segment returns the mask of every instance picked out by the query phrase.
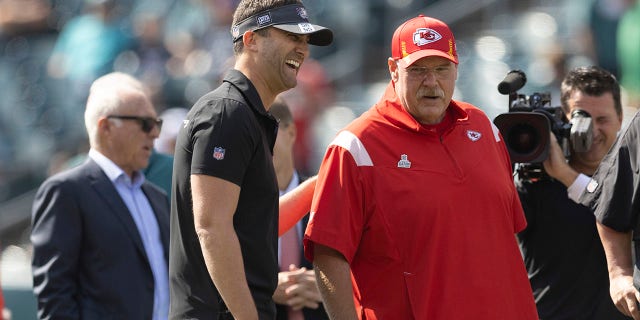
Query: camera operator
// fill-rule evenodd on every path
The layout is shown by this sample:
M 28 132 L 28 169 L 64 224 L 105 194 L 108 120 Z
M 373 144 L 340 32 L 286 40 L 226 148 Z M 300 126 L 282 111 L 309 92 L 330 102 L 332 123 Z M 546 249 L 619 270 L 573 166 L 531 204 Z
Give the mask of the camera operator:
M 532 182 L 516 175 L 516 183 L 528 224 L 527 228 L 518 235 L 540 319 L 628 319 L 616 309 L 609 295 L 609 284 L 605 254 L 596 229 L 595 217 L 590 209 L 576 202 L 602 159 L 614 142 L 622 122 L 622 111 L 619 85 L 614 76 L 601 68 L 592 66 L 575 68 L 566 75 L 561 86 L 561 106 L 568 119 L 574 110 L 583 110 L 591 115 L 593 126 L 593 141 L 591 147 L 585 152 L 570 151 L 569 160 L 565 156 L 553 134 L 551 139 L 549 157 L 543 162 L 544 169 L 551 178 Z

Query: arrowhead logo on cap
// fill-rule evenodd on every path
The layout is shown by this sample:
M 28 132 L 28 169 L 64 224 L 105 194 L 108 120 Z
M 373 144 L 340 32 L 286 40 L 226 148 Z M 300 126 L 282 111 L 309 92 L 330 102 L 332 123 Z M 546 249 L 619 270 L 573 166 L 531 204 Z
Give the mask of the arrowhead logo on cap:
M 428 28 L 419 28 L 414 32 L 413 37 L 413 41 L 417 46 L 421 46 L 438 41 L 438 40 L 442 39 L 442 36 L 436 31 L 432 29 Z

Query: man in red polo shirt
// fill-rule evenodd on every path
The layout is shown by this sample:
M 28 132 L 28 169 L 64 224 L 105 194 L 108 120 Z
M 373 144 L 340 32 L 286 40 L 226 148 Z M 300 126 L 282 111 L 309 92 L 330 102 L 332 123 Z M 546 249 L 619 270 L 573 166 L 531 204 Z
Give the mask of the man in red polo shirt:
M 305 235 L 305 253 L 313 262 L 326 309 L 334 319 L 537 319 L 534 301 L 515 235 L 527 225 L 513 182 L 509 156 L 498 130 L 481 110 L 467 103 L 452 100 L 457 74 L 458 59 L 453 35 L 447 25 L 438 20 L 421 15 L 406 22 L 397 29 L 392 40 L 392 57 L 387 59 L 391 80 L 381 100 L 337 135 L 329 146 L 320 170 L 311 212 L 312 217 Z

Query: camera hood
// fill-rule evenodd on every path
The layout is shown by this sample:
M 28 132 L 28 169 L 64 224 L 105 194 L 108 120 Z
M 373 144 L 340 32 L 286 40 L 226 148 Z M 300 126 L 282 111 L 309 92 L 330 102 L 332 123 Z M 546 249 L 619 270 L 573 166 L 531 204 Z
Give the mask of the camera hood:
M 550 125 L 548 117 L 542 113 L 534 112 L 512 112 L 498 115 L 494 120 L 494 124 L 498 127 L 505 141 L 512 163 L 535 163 L 544 161 L 548 156 L 549 151 Z

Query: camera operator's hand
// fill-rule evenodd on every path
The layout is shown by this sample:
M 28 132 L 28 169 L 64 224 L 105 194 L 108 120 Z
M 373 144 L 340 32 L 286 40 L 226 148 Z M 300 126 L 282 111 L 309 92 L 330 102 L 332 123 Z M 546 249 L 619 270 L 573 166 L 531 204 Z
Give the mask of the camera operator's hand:
M 572 168 L 567 162 L 565 158 L 562 150 L 554 134 L 550 131 L 550 136 L 549 157 L 542 163 L 547 174 L 564 184 L 567 187 L 571 186 L 578 176 L 580 174 Z

